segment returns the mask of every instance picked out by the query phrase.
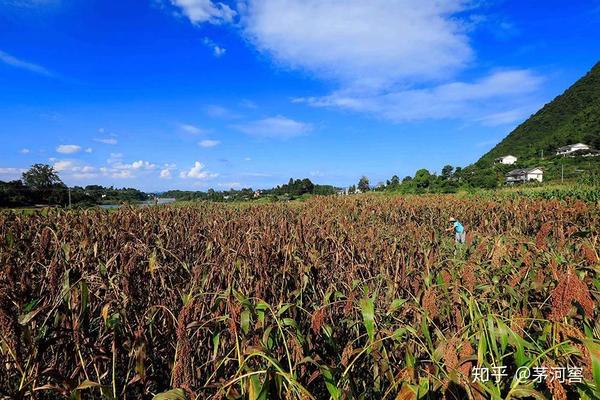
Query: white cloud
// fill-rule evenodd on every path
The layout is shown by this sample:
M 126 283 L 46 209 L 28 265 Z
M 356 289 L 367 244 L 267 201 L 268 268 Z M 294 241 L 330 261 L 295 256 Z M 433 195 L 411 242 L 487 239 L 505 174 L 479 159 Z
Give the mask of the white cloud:
M 110 153 L 108 158 L 107 161 L 108 164 L 112 164 L 115 163 L 120 162 L 123 157 L 123 154 L 121 153 Z
M 194 166 L 188 171 L 183 171 L 180 173 L 180 177 L 185 179 L 186 178 L 190 178 L 202 180 L 206 179 L 210 179 L 218 176 L 218 174 L 209 172 L 210 171 L 205 170 L 205 166 L 198 161 L 195 161 Z
M 216 140 L 215 140 L 205 139 L 207 140 L 203 140 L 198 143 L 201 147 L 208 148 L 216 146 L 220 144 L 220 141 Z
M 208 105 L 206 108 L 206 112 L 210 117 L 228 119 L 235 119 L 240 118 L 240 115 L 239 115 L 224 107 L 216 105 Z
M 223 47 L 217 45 L 214 41 L 207 37 L 205 37 L 203 41 L 205 45 L 213 50 L 213 55 L 218 58 L 222 56 L 226 53 L 227 50 Z
M 169 169 L 165 168 L 160 171 L 160 173 L 159 177 L 162 179 L 170 179 L 171 177 L 171 172 Z
M 528 104 L 523 106 L 518 106 L 516 105 L 512 108 L 505 111 L 491 112 L 482 116 L 478 121 L 487 126 L 496 126 L 500 125 L 511 124 L 515 122 L 522 121 L 532 114 L 535 111 L 540 109 L 542 105 L 533 101 Z
M 81 151 L 81 146 L 77 145 L 69 144 L 60 144 L 56 149 L 57 153 L 67 154 L 71 154 L 76 153 Z
M 81 167 L 79 166 L 75 166 L 77 167 L 73 167 L 70 171 L 72 177 L 76 179 L 88 179 L 97 177 L 98 175 L 96 172 L 96 168 L 95 168 L 91 166 L 85 166 Z
M 128 178 L 132 178 L 133 176 L 132 172 L 129 170 L 121 170 L 117 171 L 112 171 L 111 173 L 111 177 L 116 178 L 121 178 L 125 179 Z
M 145 160 L 138 160 L 131 163 L 124 163 L 122 159 L 124 155 L 121 153 L 110 153 L 110 157 L 107 160 L 108 167 L 103 167 L 99 168 L 100 173 L 105 176 L 111 176 L 117 178 L 129 178 L 134 177 L 138 174 L 144 174 L 157 169 L 157 165 Z
M 0 167 L 0 176 L 7 180 L 19 179 L 22 173 L 26 171 L 27 170 L 23 168 L 7 167 Z
M 131 164 L 131 168 L 135 170 L 141 170 L 139 169 L 148 170 L 154 170 L 156 167 L 156 165 L 144 160 L 137 160 L 139 161 L 135 161 Z
M 536 91 L 544 80 L 530 70 L 507 70 L 493 73 L 472 83 L 462 82 L 453 82 L 422 89 L 409 89 L 371 94 L 358 94 L 350 92 L 339 91 L 327 96 L 296 99 L 295 102 L 304 102 L 310 105 L 320 107 L 334 107 L 372 114 L 396 122 L 401 122 L 428 119 L 469 119 L 489 124 L 499 124 L 515 122 L 532 112 L 537 105 L 528 95 Z
M 240 182 L 225 182 L 223 183 L 218 183 L 218 187 L 229 189 L 234 189 L 242 187 Z
M 13 67 L 27 70 L 38 74 L 47 76 L 52 77 L 54 74 L 42 66 L 25 61 L 19 59 L 11 55 L 0 50 L 0 62 Z
M 208 132 L 210 131 L 190 124 L 178 124 L 179 128 L 187 133 L 194 135 L 198 135 L 210 133 Z
M 178 7 L 185 16 L 194 24 L 200 24 L 206 22 L 214 24 L 218 24 L 227 22 L 231 22 L 237 13 L 227 5 L 220 2 L 214 2 L 210 0 L 170 0 L 172 5 Z
M 110 145 L 116 145 L 118 142 L 116 138 L 112 137 L 108 138 L 97 138 L 93 139 L 94 141 L 105 144 Z
M 490 125 L 513 123 L 529 115 L 540 102 L 530 96 L 539 88 L 541 80 L 535 73 L 525 70 L 492 71 L 483 74 L 479 80 L 458 81 L 455 77 L 469 66 L 475 57 L 468 35 L 476 25 L 486 23 L 486 19 L 475 18 L 472 12 L 479 3 L 469 0 L 404 0 L 400 1 L 378 0 L 323 1 L 319 0 L 245 0 L 239 8 L 243 33 L 260 51 L 271 56 L 278 64 L 291 68 L 305 70 L 320 78 L 332 80 L 338 84 L 338 89 L 328 95 L 297 99 L 310 105 L 343 109 L 367 113 L 395 122 L 448 118 L 467 119 Z
M 176 169 L 176 164 L 172 163 L 171 164 L 167 163 L 166 162 L 160 172 L 159 177 L 162 179 L 171 179 L 172 175 L 172 173 L 170 173 Z
M 20 153 L 26 155 L 24 154 L 28 154 L 30 153 L 30 149 L 26 148 L 22 148 L 20 151 Z
M 114 161 L 111 163 L 112 168 L 118 170 L 123 170 L 138 171 L 143 170 L 150 171 L 156 169 L 156 165 L 147 161 L 141 160 L 135 161 L 130 164 L 126 163 L 122 163 L 119 158 L 115 159 L 109 159 L 109 161 Z
M 84 150 L 86 153 L 92 153 L 92 148 L 89 147 Z
M 419 79 L 436 80 L 462 68 L 473 58 L 466 33 L 466 24 L 461 21 L 457 14 L 467 9 L 468 0 L 405 0 L 401 1 L 375 0 L 368 1 L 360 0 L 331 1 L 313 0 L 246 0 L 245 5 L 241 10 L 244 33 L 258 49 L 270 55 L 277 61 L 286 66 L 304 69 L 323 77 L 336 79 L 346 86 L 357 87 L 380 88 L 408 80 Z
M 246 157 L 245 156 L 244 161 L 250 161 L 253 159 L 250 157 Z
M 69 160 L 59 160 L 54 163 L 53 167 L 55 170 L 59 172 L 68 171 L 75 167 L 75 163 L 73 161 Z
M 250 135 L 267 138 L 274 138 L 287 139 L 303 135 L 311 131 L 312 129 L 312 125 L 302 122 L 293 120 L 283 116 L 279 115 L 278 116 L 266 118 L 241 124 L 233 125 L 233 128 Z
M 75 179 L 88 179 L 97 177 L 96 168 L 88 165 L 82 165 L 76 160 L 54 160 L 53 168 L 58 172 L 62 173 L 62 174 Z

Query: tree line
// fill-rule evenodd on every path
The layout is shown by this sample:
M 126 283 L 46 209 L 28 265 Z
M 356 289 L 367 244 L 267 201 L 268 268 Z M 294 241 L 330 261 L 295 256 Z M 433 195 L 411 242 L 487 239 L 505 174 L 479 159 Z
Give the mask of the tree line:
M 58 174 L 51 166 L 44 164 L 35 164 L 28 170 L 22 173 L 21 179 L 6 182 L 0 181 L 0 207 L 26 207 L 38 205 L 65 206 L 70 204 L 74 206 L 90 206 L 102 204 L 111 204 L 127 202 L 139 202 L 149 199 L 149 195 L 135 188 L 124 188 L 104 187 L 99 185 L 75 186 L 70 188 L 62 182 Z
M 349 187 L 348 193 L 363 193 L 369 191 L 384 191 L 389 192 L 412 193 L 418 194 L 423 193 L 453 193 L 463 189 L 478 188 L 494 188 L 499 186 L 503 182 L 505 173 L 508 172 L 506 166 L 493 171 L 477 169 L 471 166 L 465 168 L 446 165 L 442 169 L 439 175 L 424 168 L 417 170 L 414 176 L 406 176 L 401 179 L 396 175 L 385 181 L 373 185 L 367 176 L 363 176 L 359 179 L 358 183 Z
M 331 185 L 321 185 L 313 183 L 310 179 L 306 178 L 302 179 L 296 179 L 290 178 L 287 184 L 279 185 L 271 189 L 255 190 L 251 188 L 232 189 L 220 191 L 215 191 L 213 188 L 206 191 L 197 191 L 171 190 L 161 193 L 159 197 L 170 198 L 174 198 L 180 201 L 196 201 L 201 200 L 222 202 L 229 201 L 244 201 L 256 199 L 267 198 L 273 200 L 290 200 L 312 195 L 331 195 L 336 194 L 339 189 Z

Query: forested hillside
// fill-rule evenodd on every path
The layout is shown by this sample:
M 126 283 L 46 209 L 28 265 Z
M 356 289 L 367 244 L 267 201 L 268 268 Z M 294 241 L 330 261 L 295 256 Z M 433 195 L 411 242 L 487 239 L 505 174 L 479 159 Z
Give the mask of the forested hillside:
M 517 157 L 524 162 L 539 157 L 542 150 L 546 156 L 555 154 L 556 147 L 581 142 L 591 145 L 595 148 L 600 148 L 600 63 L 597 63 L 588 74 L 579 80 L 562 94 L 549 103 L 519 126 L 503 140 L 476 163 L 477 167 L 484 168 L 492 164 L 494 159 L 501 156 L 511 154 Z

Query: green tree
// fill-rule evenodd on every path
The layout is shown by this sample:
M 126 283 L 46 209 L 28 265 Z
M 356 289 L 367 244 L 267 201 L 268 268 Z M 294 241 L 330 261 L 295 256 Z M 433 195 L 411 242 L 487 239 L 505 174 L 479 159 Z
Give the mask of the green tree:
M 23 185 L 21 180 L 13 180 L 15 181 L 5 182 L 0 181 L 0 207 L 12 207 L 19 206 L 28 205 L 32 204 L 27 188 Z
M 45 164 L 34 164 L 30 169 L 22 174 L 22 179 L 26 186 L 32 189 L 47 189 L 52 188 L 58 185 L 64 185 L 53 167 Z
M 358 188 L 361 192 L 365 192 L 369 191 L 370 187 L 370 183 L 368 177 L 364 176 L 362 176 L 359 181 L 357 186 Z
M 424 189 L 429 188 L 432 182 L 433 177 L 427 169 L 419 169 L 416 173 L 413 181 L 415 185 L 418 189 Z
M 51 166 L 44 164 L 34 164 L 30 169 L 22 174 L 22 179 L 28 190 L 28 197 L 32 203 L 59 204 L 66 204 L 67 200 L 67 187 L 61 180 L 55 170 Z
M 450 165 L 445 165 L 442 169 L 441 174 L 442 178 L 447 179 L 451 176 L 454 169 L 454 167 Z
M 301 181 L 300 193 L 299 194 L 301 195 L 307 193 L 313 193 L 315 185 L 307 178 L 306 178 Z

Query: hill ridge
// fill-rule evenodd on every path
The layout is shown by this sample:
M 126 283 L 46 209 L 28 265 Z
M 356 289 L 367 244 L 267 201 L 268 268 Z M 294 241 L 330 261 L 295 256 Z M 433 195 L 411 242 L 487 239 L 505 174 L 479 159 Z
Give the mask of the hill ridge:
M 600 148 L 600 62 L 597 62 L 588 73 L 518 126 L 493 148 L 485 154 L 474 165 L 481 168 L 489 167 L 496 158 L 510 154 L 519 158 L 519 163 L 538 158 L 541 152 L 549 156 L 555 154 L 556 149 L 562 146 L 580 142 L 589 144 L 596 148 Z

